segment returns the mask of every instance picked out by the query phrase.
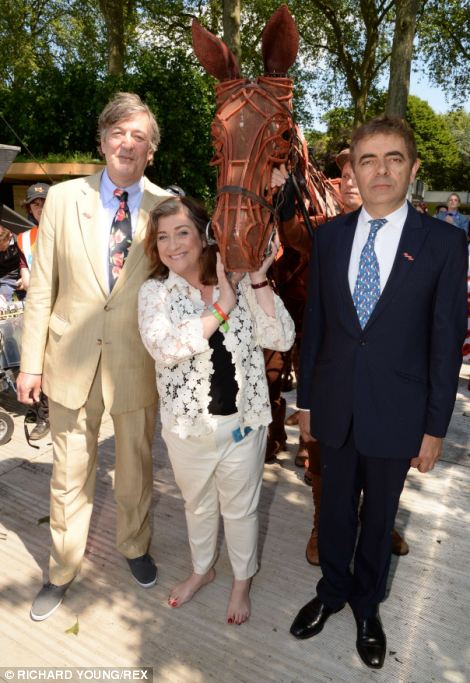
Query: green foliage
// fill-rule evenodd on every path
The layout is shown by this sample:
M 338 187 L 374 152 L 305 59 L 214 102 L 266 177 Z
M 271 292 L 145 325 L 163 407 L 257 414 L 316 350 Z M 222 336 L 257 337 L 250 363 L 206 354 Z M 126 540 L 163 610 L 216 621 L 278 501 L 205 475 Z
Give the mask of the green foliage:
M 124 90 L 137 92 L 152 108 L 162 129 L 162 144 L 155 156 L 154 166 L 148 168 L 147 175 L 161 186 L 176 183 L 195 196 L 207 199 L 214 193 L 214 175 L 208 163 L 212 155 L 210 132 L 215 100 L 210 79 L 199 72 L 184 50 L 139 51 L 134 54 L 134 70 L 121 78 L 111 77 L 96 78 L 96 73 L 83 64 L 67 64 L 61 70 L 57 67 L 40 70 L 14 89 L 0 84 L 1 112 L 19 135 L 25 148 L 30 150 L 34 156 L 43 159 L 56 155 L 62 158 L 97 157 L 96 123 L 99 113 L 114 92 Z M 16 138 L 0 121 L 1 140 L 3 144 L 17 144 Z
M 103 44 L 104 27 L 98 13 L 96 0 L 24 0 L 0 0 L 0 82 L 14 86 L 19 85 L 36 73 L 44 69 L 58 67 L 68 63 L 86 63 L 88 67 L 98 70 L 103 68 L 106 60 L 101 48 Z
M 213 194 L 215 187 L 215 174 L 208 165 L 212 155 L 210 128 L 215 109 L 215 96 L 213 90 L 213 80 L 195 68 L 192 55 L 188 56 L 185 50 L 173 49 L 141 52 L 135 55 L 134 65 L 137 72 L 125 79 L 126 87 L 139 93 L 154 111 L 162 131 L 162 141 L 159 149 L 155 156 L 154 167 L 149 169 L 147 174 L 162 186 L 176 183 L 193 195 L 207 200 Z
M 462 103 L 467 99 L 470 86 L 470 71 L 469 67 L 470 53 L 470 8 L 468 0 L 428 0 L 418 25 L 418 48 L 416 52 L 418 59 L 425 64 L 428 77 L 432 82 L 441 87 L 449 94 L 449 99 L 457 104 Z
M 431 108 L 426 102 L 415 96 L 409 96 L 406 117 L 414 131 L 421 165 L 418 177 L 428 184 L 429 189 L 442 189 L 452 186 L 454 179 L 454 170 L 459 162 L 459 156 L 456 141 L 445 121 L 438 115 Z
M 453 187 L 457 188 L 470 190 L 470 114 L 462 109 L 460 109 L 441 115 L 441 117 L 451 132 L 457 146 L 459 157 L 459 162 L 453 170 Z
M 194 195 L 208 199 L 214 195 L 215 175 L 208 164 L 212 154 L 210 127 L 215 105 L 213 83 L 196 61 L 191 50 L 191 18 L 196 15 L 212 32 L 222 35 L 222 2 L 211 0 L 121 0 L 136 10 L 127 16 L 125 75 L 115 78 L 105 75 L 108 62 L 105 19 L 99 9 L 104 0 L 0 0 L 0 110 L 35 156 L 44 159 L 96 159 L 96 118 L 111 94 L 120 89 L 136 91 L 151 105 L 162 128 L 162 142 L 148 173 L 162 187 L 175 182 Z M 310 130 L 309 140 L 327 173 L 337 174 L 333 157 L 347 144 L 358 107 L 369 116 L 384 110 L 385 96 L 376 90 L 378 79 L 386 70 L 397 0 L 365 0 L 360 3 L 349 0 L 287 0 L 301 35 L 299 59 L 290 74 L 295 80 L 295 117 L 304 128 L 313 129 L 311 101 L 323 108 L 328 129 L 326 135 Z M 435 187 L 469 184 L 469 116 L 465 112 L 439 117 L 421 103 L 410 98 L 407 116 L 415 128 L 423 164 L 421 176 Z M 463 92 L 469 73 L 466 62 L 460 58 L 468 48 L 469 17 L 461 0 L 428 0 L 419 20 L 421 54 L 439 83 L 447 84 L 451 96 Z M 263 27 L 281 0 L 244 0 L 242 4 L 242 74 L 252 77 L 262 73 L 260 42 Z M 19 142 L 0 121 L 1 143 L 12 144 Z
M 437 115 L 426 102 L 415 96 L 409 96 L 406 117 L 414 132 L 421 164 L 418 177 L 426 183 L 430 189 L 450 189 L 457 186 L 461 188 L 469 185 L 469 172 L 468 155 L 470 151 L 469 135 L 470 129 L 470 115 L 461 110 L 447 115 Z M 334 161 L 336 154 L 342 149 L 348 146 L 352 129 L 353 119 L 352 108 L 339 107 L 329 111 L 323 118 L 328 128 L 322 139 L 322 146 L 317 147 L 320 151 L 321 162 L 330 178 L 339 174 Z M 386 92 L 376 93 L 367 111 L 367 118 L 379 115 L 384 112 Z M 323 157 L 321 152 L 323 147 Z

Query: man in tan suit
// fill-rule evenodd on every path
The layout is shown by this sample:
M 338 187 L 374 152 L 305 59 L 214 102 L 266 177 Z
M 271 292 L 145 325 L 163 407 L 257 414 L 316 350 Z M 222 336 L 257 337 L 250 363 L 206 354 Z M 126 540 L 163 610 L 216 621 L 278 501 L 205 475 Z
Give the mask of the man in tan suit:
M 51 483 L 51 506 L 50 523 L 52 539 L 49 579 L 37 596 L 31 609 L 32 620 L 43 621 L 60 605 L 67 589 L 79 571 L 85 550 L 94 496 L 98 434 L 104 409 L 112 415 L 115 433 L 116 453 L 114 490 L 117 507 L 117 548 L 127 559 L 134 578 L 144 587 L 154 586 L 158 571 L 148 551 L 151 537 L 149 510 L 152 494 L 152 465 L 151 446 L 154 430 L 157 398 L 153 361 L 142 345 L 137 324 L 137 293 L 149 273 L 143 245 L 149 211 L 166 193 L 143 176 L 145 168 L 151 161 L 159 141 L 158 126 L 149 108 L 134 94 L 118 93 L 103 110 L 98 122 L 100 147 L 106 161 L 106 170 L 90 177 L 68 181 L 50 188 L 42 216 L 24 319 L 23 352 L 17 386 L 19 400 L 27 404 L 38 400 L 41 387 L 49 399 L 54 461 Z M 116 221 L 124 218 L 128 227 L 127 247 L 119 256 L 117 270 L 110 252 L 110 234 L 114 235 Z

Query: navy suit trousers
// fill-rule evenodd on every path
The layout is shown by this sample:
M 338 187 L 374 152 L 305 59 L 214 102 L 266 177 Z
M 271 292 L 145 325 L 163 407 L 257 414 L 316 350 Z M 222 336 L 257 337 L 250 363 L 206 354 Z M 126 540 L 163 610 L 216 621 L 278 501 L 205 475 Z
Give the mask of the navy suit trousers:
M 335 610 L 348 602 L 356 615 L 360 617 L 374 616 L 378 605 L 384 599 L 391 557 L 391 534 L 401 494 L 410 464 L 409 460 L 365 456 L 356 451 L 352 428 L 349 437 L 343 447 L 336 449 L 321 444 L 322 483 L 322 495 L 319 528 L 319 556 L 323 576 L 317 586 L 317 593 L 323 603 Z M 359 521 L 358 510 L 361 492 L 363 493 L 363 501 Z M 350 566 L 354 555 L 353 572 Z

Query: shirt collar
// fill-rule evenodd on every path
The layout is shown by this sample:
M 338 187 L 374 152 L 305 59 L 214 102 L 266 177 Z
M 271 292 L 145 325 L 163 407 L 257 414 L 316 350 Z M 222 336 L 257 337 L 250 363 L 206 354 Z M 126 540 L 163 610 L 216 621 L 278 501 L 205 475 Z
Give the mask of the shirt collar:
M 109 176 L 106 167 L 101 177 L 100 193 L 104 207 L 115 205 L 114 191 L 117 187 L 112 181 Z M 144 188 L 144 180 L 143 176 L 140 180 L 127 187 L 120 189 L 125 189 L 128 193 L 128 203 L 132 205 L 138 197 L 143 194 Z
M 383 217 L 388 223 L 395 224 L 404 224 L 407 216 L 408 210 L 408 204 L 406 200 L 405 200 L 402 206 L 390 214 Z M 368 213 L 363 206 L 360 213 L 360 219 L 363 224 L 368 224 L 369 226 L 369 221 L 373 220 L 372 216 Z

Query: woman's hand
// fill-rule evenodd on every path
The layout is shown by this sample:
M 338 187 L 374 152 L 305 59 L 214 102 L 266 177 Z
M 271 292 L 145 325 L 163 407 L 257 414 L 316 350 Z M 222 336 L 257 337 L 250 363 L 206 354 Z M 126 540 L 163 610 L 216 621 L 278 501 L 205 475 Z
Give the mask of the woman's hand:
M 258 284 L 266 280 L 266 274 L 269 268 L 275 259 L 279 250 L 280 246 L 280 240 L 277 231 L 275 231 L 273 238 L 271 242 L 271 250 L 270 254 L 266 256 L 262 263 L 260 267 L 257 271 L 249 273 L 250 279 L 252 284 Z
M 288 176 L 288 172 L 284 163 L 280 165 L 282 166 L 273 168 L 271 178 L 271 188 L 282 188 L 285 183 Z
M 233 273 L 227 274 L 223 265 L 221 258 L 220 253 L 217 253 L 216 271 L 220 295 L 218 301 L 218 303 L 224 312 L 228 314 L 235 307 L 236 301 L 236 287 L 238 283 L 243 277 L 245 273 Z

